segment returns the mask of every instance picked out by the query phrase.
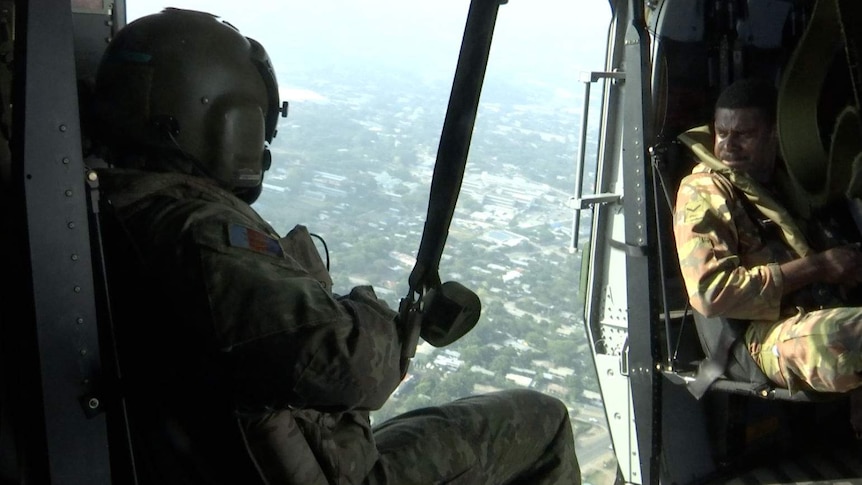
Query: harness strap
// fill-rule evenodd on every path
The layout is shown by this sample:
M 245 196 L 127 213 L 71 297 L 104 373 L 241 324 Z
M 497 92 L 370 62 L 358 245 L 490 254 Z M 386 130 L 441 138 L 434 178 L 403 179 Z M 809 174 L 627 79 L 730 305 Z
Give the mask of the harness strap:
M 695 325 L 704 350 L 707 354 L 706 358 L 701 361 L 695 380 L 688 385 L 688 389 L 696 399 L 700 399 L 714 382 L 725 373 L 729 359 L 731 348 L 740 336 L 738 329 L 728 323 L 720 323 L 695 313 Z M 714 341 L 714 346 L 707 345 Z

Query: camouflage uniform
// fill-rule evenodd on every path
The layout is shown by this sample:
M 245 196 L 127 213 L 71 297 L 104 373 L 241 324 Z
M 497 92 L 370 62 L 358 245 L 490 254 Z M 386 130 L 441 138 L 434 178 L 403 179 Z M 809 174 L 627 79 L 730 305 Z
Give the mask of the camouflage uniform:
M 809 251 L 794 223 L 768 190 L 743 174 L 715 168 L 716 160 L 699 164 L 681 181 L 675 206 L 674 231 L 681 270 L 692 306 L 701 313 L 751 321 L 745 336 L 749 351 L 764 373 L 777 384 L 792 390 L 847 391 L 862 384 L 859 373 L 862 369 L 862 308 L 834 306 L 836 301 L 817 301 L 809 288 L 783 297 L 783 282 L 779 264 L 798 258 Z M 755 205 L 770 206 L 780 221 L 768 220 Z M 746 185 L 745 192 L 739 189 L 742 184 Z
M 117 315 L 116 326 L 133 419 L 133 434 L 151 445 L 140 454 L 153 483 L 183 483 L 207 475 L 206 483 L 240 483 L 238 460 L 223 436 L 237 436 L 253 466 L 271 484 L 352 484 L 507 483 L 572 484 L 580 481 L 567 409 L 557 400 L 532 391 L 509 391 L 464 399 L 447 405 L 411 412 L 371 429 L 368 411 L 381 407 L 408 371 L 396 314 L 367 287 L 356 287 L 346 296 L 333 295 L 327 270 L 305 228 L 300 225 L 282 239 L 250 206 L 204 179 L 176 174 L 112 169 L 99 171 L 103 194 L 111 202 L 110 218 L 119 223 L 104 228 L 114 302 L 132 311 Z M 154 414 L 170 425 L 165 432 Z M 123 254 L 137 262 L 133 265 L 118 257 Z M 175 480 L 178 468 L 188 479 Z

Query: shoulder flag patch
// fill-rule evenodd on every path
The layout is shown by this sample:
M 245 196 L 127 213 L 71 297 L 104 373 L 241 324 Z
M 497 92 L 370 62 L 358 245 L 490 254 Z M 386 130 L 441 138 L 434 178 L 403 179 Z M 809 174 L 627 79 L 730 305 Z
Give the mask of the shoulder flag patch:
M 238 224 L 233 223 L 228 226 L 229 246 L 242 248 L 277 257 L 283 257 L 283 252 L 278 240 L 262 232 L 254 230 Z

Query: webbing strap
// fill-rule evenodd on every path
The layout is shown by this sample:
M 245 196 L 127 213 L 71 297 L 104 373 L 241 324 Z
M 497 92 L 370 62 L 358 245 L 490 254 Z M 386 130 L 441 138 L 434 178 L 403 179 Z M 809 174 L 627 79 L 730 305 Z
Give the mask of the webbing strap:
M 414 291 L 420 293 L 425 289 L 440 286 L 438 268 L 457 201 L 465 169 L 482 87 L 490 53 L 494 29 L 501 0 L 471 0 L 452 88 L 439 144 L 431 185 L 427 215 L 416 262 L 409 279 L 411 297 Z
M 818 0 L 805 32 L 787 64 L 779 90 L 777 110 L 777 125 L 781 153 L 791 177 L 802 190 L 794 202 L 799 213 L 805 213 L 805 207 L 822 207 L 833 195 L 859 196 L 862 189 L 858 174 L 862 169 L 862 132 L 859 128 L 858 113 L 858 100 L 861 80 L 859 71 L 858 45 L 862 44 L 862 30 L 857 27 L 861 15 L 857 0 Z M 831 66 L 838 61 L 846 61 L 851 75 L 847 81 L 854 94 L 852 104 L 836 117 L 831 145 L 827 148 L 821 140 L 823 131 L 820 126 L 822 116 L 820 103 L 821 93 L 829 89 Z
M 731 348 L 739 337 L 738 332 L 729 324 L 695 314 L 695 323 L 707 357 L 700 362 L 696 378 L 688 386 L 689 391 L 696 399 L 700 399 L 717 379 L 723 375 L 728 364 Z

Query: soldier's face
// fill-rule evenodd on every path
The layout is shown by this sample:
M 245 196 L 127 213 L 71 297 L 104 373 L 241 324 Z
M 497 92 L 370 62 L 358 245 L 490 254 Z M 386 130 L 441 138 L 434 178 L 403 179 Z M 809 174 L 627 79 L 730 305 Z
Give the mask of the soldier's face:
M 774 170 L 777 152 L 777 139 L 775 127 L 755 108 L 734 109 L 718 108 L 715 113 L 715 135 L 714 154 L 721 162 L 730 167 L 747 173 L 754 178 L 762 182 L 768 182 L 771 178 Z

